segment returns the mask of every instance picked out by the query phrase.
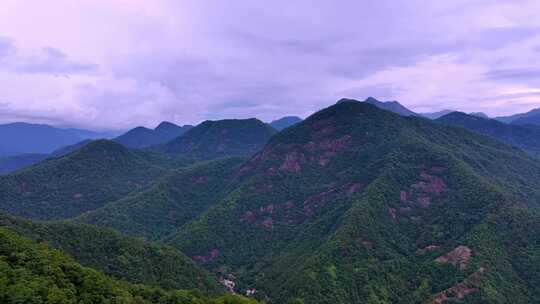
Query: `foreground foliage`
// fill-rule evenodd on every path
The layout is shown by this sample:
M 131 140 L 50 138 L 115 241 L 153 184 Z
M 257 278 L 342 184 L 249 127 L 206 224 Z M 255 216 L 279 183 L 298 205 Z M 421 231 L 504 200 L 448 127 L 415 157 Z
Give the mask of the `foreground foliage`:
M 224 292 L 224 289 L 213 276 L 176 249 L 166 246 L 144 242 L 139 239 L 124 236 L 114 230 L 64 221 L 54 222 L 37 222 L 16 218 L 0 213 L 0 226 L 6 226 L 22 235 L 38 242 L 43 242 L 70 255 L 80 264 L 99 270 L 112 277 L 130 282 L 162 287 L 168 289 L 182 289 L 197 290 L 207 295 L 217 295 Z
M 51 250 L 47 246 L 35 244 L 28 240 L 5 228 L 0 228 L 0 302 L 8 304 L 23 303 L 49 303 L 53 304 L 66 303 L 106 303 L 125 304 L 138 303 L 196 304 L 255 303 L 250 300 L 234 296 L 226 296 L 211 300 L 195 292 L 185 291 L 167 291 L 157 288 L 131 284 L 113 280 L 92 269 L 81 266 L 57 250 Z

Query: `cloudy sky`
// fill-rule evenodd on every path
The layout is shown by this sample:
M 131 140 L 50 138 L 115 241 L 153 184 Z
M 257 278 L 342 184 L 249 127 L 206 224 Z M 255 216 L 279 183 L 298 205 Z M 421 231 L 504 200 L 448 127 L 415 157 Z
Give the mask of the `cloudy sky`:
M 163 120 L 184 124 L 210 119 L 257 117 L 267 121 L 289 114 L 305 116 L 344 97 L 362 99 L 371 96 L 384 100 L 397 100 L 417 112 L 435 111 L 448 108 L 466 111 L 483 111 L 493 116 L 529 110 L 540 105 L 540 0 L 453 0 L 443 1 L 421 0 L 276 0 L 272 1 L 248 0 L 221 1 L 217 0 L 1 0 L 0 11 L 0 121 L 27 121 L 102 129 L 122 129 L 137 125 L 152 126 Z

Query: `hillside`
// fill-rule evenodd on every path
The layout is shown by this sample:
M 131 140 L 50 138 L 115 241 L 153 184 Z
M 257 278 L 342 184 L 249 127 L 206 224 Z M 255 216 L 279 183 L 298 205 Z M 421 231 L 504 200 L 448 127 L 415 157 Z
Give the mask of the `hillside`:
M 259 120 L 255 119 L 227 119 L 216 121 L 206 121 L 193 128 L 181 136 L 158 148 L 160 150 L 170 154 L 178 154 L 196 160 L 206 160 L 230 156 L 236 156 L 249 155 L 254 153 L 261 149 L 276 131 L 276 130 Z
M 118 142 L 127 147 L 132 148 L 142 148 L 157 145 L 168 142 L 190 130 L 193 126 L 189 125 L 181 126 L 168 122 L 162 122 L 154 129 L 150 129 L 143 127 L 137 127 L 115 138 L 114 141 Z
M 0 209 L 15 215 L 38 219 L 56 219 L 73 217 L 87 211 L 96 209 L 108 202 L 119 198 L 133 191 L 143 188 L 157 178 L 163 170 L 154 166 L 138 154 L 128 150 L 119 144 L 104 140 L 98 140 L 87 145 L 75 152 L 62 157 L 49 159 L 35 165 L 5 176 L 0 176 Z
M 291 126 L 302 121 L 302 119 L 296 116 L 288 116 L 272 121 L 270 124 L 273 128 L 279 131 Z
M 508 144 L 531 152 L 538 153 L 540 152 L 540 128 L 530 127 L 503 123 L 496 120 L 488 119 L 459 112 L 454 112 L 441 117 L 435 121 L 446 124 L 465 128 L 475 132 L 495 138 Z
M 46 242 L 50 246 L 67 253 L 82 265 L 96 269 L 114 278 L 138 284 L 145 284 L 170 289 L 182 289 L 197 290 L 208 295 L 216 295 L 225 291 L 218 282 L 218 281 L 180 252 L 172 248 L 161 245 L 147 243 L 135 238 L 124 236 L 113 230 L 63 221 L 55 222 L 34 222 L 13 217 L 0 213 L 0 226 L 4 226 L 26 237 L 38 242 Z
M 222 277 L 235 281 L 237 291 L 256 290 L 256 296 L 274 303 L 441 303 L 464 299 L 468 303 L 503 303 L 510 298 L 515 303 L 538 303 L 536 287 L 524 281 L 524 277 L 534 284 L 539 280 L 540 273 L 519 267 L 519 260 L 524 259 L 527 265 L 534 265 L 538 256 L 538 235 L 529 233 L 514 243 L 508 243 L 515 223 L 526 217 L 531 225 L 538 225 L 539 216 L 521 205 L 538 206 L 538 180 L 540 168 L 536 161 L 523 152 L 486 137 L 461 129 L 433 123 L 425 119 L 402 117 L 364 103 L 344 101 L 314 114 L 302 122 L 275 135 L 260 153 L 255 155 L 236 172 L 234 190 L 202 215 L 164 239 Z
M 114 280 L 93 269 L 82 266 L 61 252 L 49 248 L 45 245 L 35 243 L 4 227 L 0 227 L 0 291 L 0 302 L 7 304 L 31 303 L 99 303 L 138 304 L 184 304 L 188 303 L 207 304 L 254 304 L 254 302 L 240 297 L 229 295 L 214 299 L 210 299 L 197 293 L 189 291 L 166 291 L 159 288 L 142 285 L 136 285 Z
M 197 217 L 225 196 L 231 188 L 230 180 L 236 170 L 245 160 L 244 158 L 229 158 L 221 160 L 217 160 L 174 171 L 160 179 L 155 185 L 144 191 L 127 196 L 117 201 L 112 202 L 103 207 L 85 214 L 78 218 L 80 222 L 113 228 L 123 232 L 155 240 L 159 239 Z
M 86 139 L 90 139 L 107 138 L 112 137 L 112 133 L 102 133 L 79 129 L 62 129 L 46 125 L 23 123 L 0 124 L 0 156 L 12 156 L 22 154 L 48 154 L 59 148 L 79 142 Z

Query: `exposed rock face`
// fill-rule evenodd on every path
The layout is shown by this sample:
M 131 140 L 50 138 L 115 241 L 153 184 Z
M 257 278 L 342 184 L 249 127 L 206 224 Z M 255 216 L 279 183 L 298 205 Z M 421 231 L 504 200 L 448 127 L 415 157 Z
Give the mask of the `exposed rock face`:
M 209 252 L 209 253 L 205 255 L 201 255 L 193 256 L 192 259 L 197 262 L 202 263 L 210 262 L 214 260 L 220 256 L 220 252 L 218 249 L 214 249 Z
M 479 269 L 464 280 L 449 288 L 435 295 L 433 303 L 436 304 L 441 304 L 447 301 L 453 300 L 455 299 L 459 300 L 463 300 L 466 296 L 476 291 L 480 285 L 480 281 L 482 274 L 487 270 L 483 267 L 480 267 Z
M 419 180 L 411 185 L 408 190 L 403 190 L 399 192 L 400 203 L 407 205 L 407 208 L 416 207 L 425 208 L 429 207 L 434 199 L 439 197 L 447 190 L 447 186 L 443 179 L 435 175 L 422 172 L 420 175 Z M 431 170 L 439 172 L 441 170 Z
M 432 244 L 418 250 L 418 253 L 421 254 L 425 254 L 431 252 L 432 252 L 439 249 L 441 247 L 438 245 L 434 245 Z
M 446 254 L 437 258 L 435 262 L 442 264 L 449 263 L 455 266 L 459 267 L 460 270 L 466 270 L 467 266 L 472 254 L 472 250 L 465 246 L 459 246 L 447 254 Z

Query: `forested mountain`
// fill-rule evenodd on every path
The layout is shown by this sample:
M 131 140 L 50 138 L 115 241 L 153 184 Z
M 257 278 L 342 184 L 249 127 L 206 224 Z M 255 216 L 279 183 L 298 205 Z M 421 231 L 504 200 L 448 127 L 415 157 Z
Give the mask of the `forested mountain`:
M 301 123 L 274 136 L 266 147 L 241 167 L 235 174 L 236 188 L 205 213 L 164 240 L 180 249 L 213 271 L 235 279 L 239 291 L 256 289 L 259 297 L 274 303 L 416 303 L 464 300 L 470 303 L 504 303 L 508 298 L 517 303 L 539 302 L 536 284 L 540 278 L 540 272 L 516 265 L 518 255 L 532 268 L 538 260 L 538 236 L 529 232 L 519 241 L 511 242 L 512 231 L 522 229 L 514 225 L 526 218 L 530 226 L 538 226 L 539 217 L 523 205 L 538 206 L 538 195 L 521 195 L 520 191 L 536 191 L 514 183 L 515 179 L 503 176 L 521 174 L 522 178 L 538 178 L 539 165 L 524 153 L 491 139 L 460 129 L 433 123 L 424 119 L 401 117 L 364 103 L 343 100 L 336 105 L 314 114 Z M 507 173 L 499 164 L 507 162 L 516 172 Z
M 291 126 L 302 121 L 303 120 L 299 117 L 295 116 L 288 116 L 272 121 L 270 124 L 273 128 L 279 131 Z
M 86 211 L 97 209 L 107 202 L 121 197 L 131 192 L 142 188 L 157 178 L 164 170 L 153 165 L 135 151 L 131 151 L 117 143 L 105 140 L 97 140 L 83 147 L 75 152 L 62 157 L 49 159 L 35 165 L 8 175 L 0 177 L 0 208 L 12 214 L 38 219 L 54 219 L 74 217 Z
M 83 222 L 96 225 L 114 228 L 122 232 L 144 237 L 149 239 L 158 240 L 178 228 L 196 218 L 224 197 L 232 187 L 232 178 L 234 173 L 246 159 L 238 157 L 212 161 L 173 171 L 162 178 L 156 184 L 144 191 L 135 193 L 116 201 L 112 202 L 101 208 L 83 215 L 76 220 Z
M 442 123 L 462 127 L 473 131 L 482 134 L 498 139 L 510 145 L 521 148 L 528 151 L 536 153 L 540 153 L 540 128 L 533 126 L 523 126 L 511 124 L 506 124 L 492 119 L 488 119 L 459 112 L 453 112 L 438 119 L 435 121 Z
M 59 251 L 51 249 L 43 244 L 38 244 L 4 227 L 0 227 L 0 302 L 7 304 L 32 303 L 74 303 L 157 304 L 253 304 L 254 301 L 231 295 L 210 299 L 196 292 L 186 291 L 166 291 L 160 288 L 127 283 L 112 279 L 93 269 L 81 266 L 70 258 Z
M 11 123 L 9 124 L 0 125 L 0 157 L 11 156 L 22 154 L 48 154 L 61 147 L 74 144 L 86 139 L 95 139 L 112 137 L 113 133 L 103 133 L 79 129 L 62 129 L 46 125 L 23 123 Z
M 206 160 L 229 156 L 248 155 L 256 152 L 261 149 L 272 135 L 276 133 L 275 129 L 259 120 L 254 118 L 250 119 L 230 119 L 215 121 L 206 121 L 198 125 L 187 132 L 182 136 L 175 139 L 158 148 L 161 151 L 171 154 L 178 154 L 196 160 Z
M 69 221 L 35 222 L 0 215 L 1 230 L 10 248 L 20 243 L 32 254 L 35 248 L 62 255 L 21 238 L 18 234 L 70 254 L 78 263 L 68 259 L 62 262 L 101 283 L 97 294 L 108 292 L 106 299 L 122 294 L 128 303 L 138 296 L 150 302 L 183 303 L 234 303 L 247 300 L 241 298 L 210 300 L 186 291 L 165 292 L 160 289 L 196 289 L 208 296 L 219 293 L 218 279 L 227 289 L 271 303 L 508 303 L 539 303 L 540 269 L 540 236 L 536 232 L 540 226 L 540 162 L 530 154 L 490 137 L 456 126 L 461 121 L 515 128 L 520 128 L 460 113 L 449 114 L 435 122 L 419 117 L 398 115 L 364 102 L 345 99 L 278 133 L 268 125 L 255 119 L 211 121 L 205 122 L 167 143 L 145 151 L 131 150 L 115 142 L 101 140 L 92 142 L 65 156 L 54 158 L 0 178 L 0 208 L 14 214 L 37 219 L 74 219 Z M 58 277 L 32 272 L 31 265 L 24 264 L 26 276 L 8 282 L 53 281 Z M 8 258 L 0 260 L 7 270 L 15 267 Z M 35 258 L 47 265 L 55 262 L 39 255 Z M 112 278 L 83 267 L 77 263 L 99 270 Z M 194 299 L 174 301 L 180 295 Z M 111 228 L 133 236 L 127 238 Z M 86 291 L 64 291 L 82 294 Z
M 137 127 L 114 139 L 117 142 L 127 147 L 134 148 L 142 148 L 165 143 L 172 140 L 194 127 L 190 125 L 179 126 L 169 122 L 162 122 L 154 129 L 150 129 L 143 127 Z
M 187 257 L 178 251 L 170 247 L 144 242 L 140 239 L 124 236 L 113 230 L 66 221 L 48 222 L 35 222 L 13 217 L 0 213 L 0 226 L 6 226 L 24 236 L 38 242 L 47 242 L 50 246 L 69 254 L 80 264 L 99 270 L 112 277 L 133 283 L 160 286 L 167 289 L 182 289 L 197 290 L 208 295 L 217 295 L 224 292 L 224 288 L 219 284 L 217 280 Z

